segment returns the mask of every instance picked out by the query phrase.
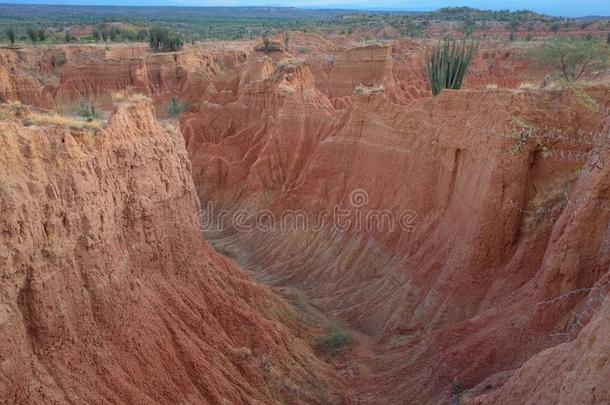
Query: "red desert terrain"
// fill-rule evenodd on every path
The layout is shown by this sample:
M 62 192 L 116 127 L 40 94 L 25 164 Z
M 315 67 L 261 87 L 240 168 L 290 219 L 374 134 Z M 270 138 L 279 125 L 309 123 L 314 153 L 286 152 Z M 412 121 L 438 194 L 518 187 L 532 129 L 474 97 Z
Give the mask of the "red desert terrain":
M 0 266 L 0 397 L 6 403 L 359 404 L 605 404 L 610 402 L 610 126 L 610 80 L 592 82 L 579 89 L 538 88 L 546 73 L 529 63 L 521 46 L 483 42 L 461 90 L 447 90 L 432 98 L 422 65 L 432 41 L 399 40 L 362 45 L 345 36 L 331 40 L 312 34 L 292 33 L 290 47 L 269 54 L 257 51 L 258 40 L 188 44 L 181 52 L 153 54 L 141 45 L 71 45 L 0 50 Z M 99 123 L 77 129 L 65 115 L 84 99 L 95 103 L 102 116 Z M 178 120 L 169 119 L 165 106 L 174 97 L 189 104 Z M 324 338 L 339 332 L 349 337 L 339 350 L 324 350 Z

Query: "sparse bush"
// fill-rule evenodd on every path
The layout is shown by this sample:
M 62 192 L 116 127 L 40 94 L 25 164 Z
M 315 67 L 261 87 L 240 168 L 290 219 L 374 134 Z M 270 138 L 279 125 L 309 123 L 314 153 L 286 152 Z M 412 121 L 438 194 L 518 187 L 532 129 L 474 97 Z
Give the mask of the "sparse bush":
M 94 105 L 92 103 L 89 107 L 84 100 L 81 100 L 79 106 L 79 116 L 88 120 L 90 120 L 98 118 L 98 113 L 97 113 Z
M 444 88 L 449 89 L 460 89 L 465 75 L 478 50 L 478 43 L 473 42 L 446 41 L 434 47 L 431 52 L 427 52 L 426 67 L 429 81 L 433 95 L 438 95 Z
M 534 50 L 532 54 L 532 58 L 537 64 L 550 69 L 558 73 L 568 82 L 573 82 L 603 70 L 607 67 L 608 61 L 608 50 L 600 42 L 593 40 L 559 38 L 551 41 Z
M 515 145 L 511 148 L 510 153 L 514 155 L 521 152 L 528 144 L 530 140 L 534 141 L 538 150 L 540 150 L 544 159 L 548 158 L 550 155 L 550 149 L 549 147 L 538 133 L 539 132 L 534 126 L 529 124 L 518 117 L 513 115 L 512 117 L 513 131 L 516 141 Z
M 343 348 L 349 344 L 350 340 L 350 336 L 343 329 L 335 328 L 331 330 L 330 334 L 322 336 L 318 336 L 315 340 L 315 344 L 317 349 L 324 352 L 332 355 L 343 349 Z

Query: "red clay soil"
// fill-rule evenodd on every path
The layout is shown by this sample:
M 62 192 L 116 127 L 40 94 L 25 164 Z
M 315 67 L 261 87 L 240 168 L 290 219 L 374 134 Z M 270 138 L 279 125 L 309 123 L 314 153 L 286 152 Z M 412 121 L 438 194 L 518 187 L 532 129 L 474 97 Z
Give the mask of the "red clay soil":
M 603 85 L 557 91 L 516 89 L 525 81 L 542 82 L 544 72 L 529 67 L 522 48 L 483 46 L 463 89 L 430 97 L 421 64 L 429 42 L 401 40 L 386 44 L 353 44 L 353 38 L 330 41 L 315 35 L 292 33 L 290 49 L 268 55 L 255 51 L 256 41 L 210 43 L 173 54 L 152 57 L 140 47 L 67 47 L 65 66 L 49 68 L 58 80 L 38 89 L 49 106 L 124 89 L 147 93 L 161 109 L 172 95 L 191 102 L 191 111 L 180 115 L 182 140 L 158 127 L 149 104 L 121 106 L 104 130 L 94 138 L 6 123 L 2 163 L 2 236 L 3 286 L 1 348 L 5 393 L 22 401 L 120 402 L 301 403 L 420 404 L 469 403 L 604 404 L 610 401 L 610 304 L 610 171 L 609 130 L 610 87 Z M 333 324 L 351 333 L 352 343 L 332 357 L 311 350 L 314 335 Z M 7 101 L 38 94 L 21 80 L 4 79 L 0 93 Z M 274 218 L 296 211 L 309 218 L 308 227 L 283 228 Z M 203 219 L 223 228 L 205 232 L 218 254 L 199 236 L 197 194 L 205 211 Z M 362 219 L 382 213 L 393 220 L 393 225 L 363 226 Z M 49 67 L 49 57 L 38 53 L 27 58 L 41 74 Z M 346 210 L 342 222 L 318 222 L 321 213 Z M 313 319 L 302 332 L 299 311 Z M 300 301 L 298 311 L 284 301 Z M 282 299 L 262 283 L 284 293 Z

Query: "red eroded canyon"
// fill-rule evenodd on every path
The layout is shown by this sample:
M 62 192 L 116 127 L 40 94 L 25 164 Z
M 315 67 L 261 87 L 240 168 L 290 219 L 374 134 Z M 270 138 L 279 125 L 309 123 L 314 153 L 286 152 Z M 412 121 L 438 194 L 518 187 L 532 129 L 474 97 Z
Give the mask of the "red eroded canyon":
M 257 50 L 258 40 L 189 44 L 181 52 L 150 54 L 144 45 L 76 45 L 0 50 L 0 208 L 1 297 L 0 302 L 0 397 L 7 403 L 411 404 L 602 404 L 610 402 L 610 239 L 610 80 L 601 79 L 573 89 L 530 88 L 524 84 L 543 80 L 545 73 L 528 62 L 521 47 L 481 45 L 462 88 L 431 96 L 423 65 L 431 42 L 403 40 L 357 46 L 346 39 L 329 40 L 315 34 L 291 33 L 291 47 L 270 54 Z M 96 101 L 101 124 L 82 129 L 60 124 L 57 112 L 68 111 L 84 99 Z M 176 120 L 168 117 L 167 104 L 176 99 L 188 105 Z

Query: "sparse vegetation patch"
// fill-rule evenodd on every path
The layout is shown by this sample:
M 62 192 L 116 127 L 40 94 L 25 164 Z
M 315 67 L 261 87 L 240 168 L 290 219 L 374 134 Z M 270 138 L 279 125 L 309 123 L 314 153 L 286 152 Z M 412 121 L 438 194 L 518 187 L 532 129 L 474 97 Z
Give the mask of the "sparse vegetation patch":
M 607 69 L 609 55 L 607 47 L 603 45 L 600 41 L 591 39 L 580 39 L 556 38 L 546 43 L 535 49 L 532 53 L 532 59 L 541 66 L 550 70 L 555 74 L 559 75 L 564 80 L 569 83 L 583 78 L 592 76 Z
M 315 345 L 318 350 L 328 354 L 333 355 L 342 350 L 348 345 L 350 341 L 350 337 L 348 333 L 341 328 L 335 327 L 330 332 L 328 335 L 318 336 L 315 340 Z

